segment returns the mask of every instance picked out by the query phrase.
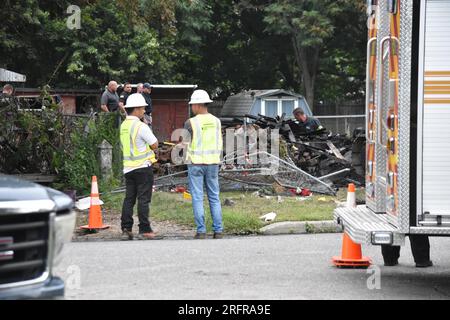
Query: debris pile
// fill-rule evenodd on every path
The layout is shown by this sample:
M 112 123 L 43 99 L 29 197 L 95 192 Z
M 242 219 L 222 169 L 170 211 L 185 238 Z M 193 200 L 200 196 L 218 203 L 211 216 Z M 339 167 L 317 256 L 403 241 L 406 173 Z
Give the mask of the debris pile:
M 360 186 L 364 184 L 365 141 L 364 130 L 355 130 L 352 137 L 332 133 L 324 129 L 313 132 L 307 132 L 293 120 L 285 120 L 284 116 L 273 118 L 261 115 L 255 116 L 247 114 L 244 119 L 232 118 L 222 119 L 223 131 L 225 143 L 227 129 L 232 128 L 237 142 L 231 151 L 227 147 L 221 167 L 220 174 L 222 186 L 228 185 L 232 189 L 241 189 L 245 186 L 254 186 L 260 188 L 277 185 L 295 192 L 293 195 L 300 195 L 305 196 L 311 192 L 334 195 L 339 187 L 346 186 L 349 182 Z M 171 163 L 171 155 L 176 144 L 166 143 L 158 151 L 159 162 L 156 166 L 157 177 L 154 182 L 160 187 L 172 189 L 179 185 L 187 185 L 187 169 L 185 165 L 175 165 Z M 261 129 L 267 131 L 267 137 L 271 137 L 272 131 L 277 130 L 280 138 L 276 141 L 266 140 L 267 150 L 273 150 L 271 143 L 275 145 L 276 155 L 261 149 L 256 148 L 256 144 L 261 141 L 249 138 Z
M 335 194 L 337 188 L 353 183 L 360 185 L 364 185 L 365 140 L 364 131 L 356 129 L 352 137 L 332 133 L 324 129 L 313 132 L 307 132 L 293 120 L 284 120 L 284 116 L 273 118 L 261 115 L 255 116 L 246 114 L 246 119 L 227 119 L 223 122 L 224 132 L 229 128 L 238 129 L 235 134 L 245 141 L 246 150 L 238 150 L 225 156 L 221 171 L 221 175 L 226 178 L 245 183 L 260 185 L 271 185 L 274 181 L 287 188 L 307 188 L 314 192 L 326 194 Z M 264 129 L 268 131 L 278 130 L 280 141 L 276 141 L 279 146 L 279 157 L 263 151 L 252 154 L 246 151 L 252 150 L 252 142 L 246 138 L 259 129 Z M 253 156 L 266 161 L 257 161 L 258 165 L 250 165 L 245 163 L 255 163 L 250 161 Z M 238 158 L 237 154 L 245 155 Z

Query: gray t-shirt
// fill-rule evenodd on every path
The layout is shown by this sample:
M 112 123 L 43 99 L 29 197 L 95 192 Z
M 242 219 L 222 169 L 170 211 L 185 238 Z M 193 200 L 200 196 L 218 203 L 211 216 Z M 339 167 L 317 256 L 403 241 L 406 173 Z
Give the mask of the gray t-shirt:
M 117 110 L 119 106 L 119 97 L 117 93 L 118 92 L 111 92 L 107 89 L 103 94 L 101 98 L 101 105 L 105 105 L 107 106 L 109 111 L 112 112 L 117 111 Z
M 192 126 L 189 118 L 184 124 L 184 129 L 186 129 L 189 133 L 191 136 L 192 138 L 193 132 Z

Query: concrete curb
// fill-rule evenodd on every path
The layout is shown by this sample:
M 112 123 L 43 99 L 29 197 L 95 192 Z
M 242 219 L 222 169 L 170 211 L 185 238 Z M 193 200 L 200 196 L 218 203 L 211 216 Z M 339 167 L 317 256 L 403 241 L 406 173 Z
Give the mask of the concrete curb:
M 272 235 L 295 234 L 322 233 L 338 233 L 342 232 L 342 227 L 338 225 L 332 220 L 326 221 L 304 221 L 306 222 L 292 221 L 280 222 L 267 225 L 260 229 L 258 233 L 265 235 Z

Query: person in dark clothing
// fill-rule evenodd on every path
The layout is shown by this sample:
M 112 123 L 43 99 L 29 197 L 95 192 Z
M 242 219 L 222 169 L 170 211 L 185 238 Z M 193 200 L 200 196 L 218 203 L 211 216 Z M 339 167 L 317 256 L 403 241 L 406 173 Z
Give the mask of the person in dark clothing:
M 119 107 L 122 109 L 124 109 L 124 107 L 128 98 L 132 93 L 132 87 L 130 83 L 126 82 L 124 85 L 124 87 L 122 93 L 120 94 L 119 101 Z
M 105 112 L 114 112 L 118 110 L 119 108 L 119 97 L 117 93 L 117 89 L 118 85 L 116 81 L 110 81 L 107 88 L 104 92 L 101 98 L 101 110 Z
M 146 103 L 142 95 L 136 93 L 129 96 L 125 107 L 128 113 L 126 120 L 122 122 L 120 130 L 120 138 L 123 154 L 123 171 L 125 179 L 126 188 L 125 197 L 123 202 L 121 222 L 122 234 L 122 240 L 133 240 L 133 235 L 132 231 L 133 225 L 133 209 L 137 201 L 137 208 L 139 220 L 139 230 L 138 239 L 143 240 L 150 240 L 158 238 L 151 228 L 149 217 L 149 208 L 152 196 L 153 180 L 152 158 L 154 158 L 154 152 L 158 147 L 158 141 L 149 127 L 140 121 L 144 116 Z
M 120 101 L 117 92 L 118 85 L 116 81 L 110 81 L 108 85 L 101 98 L 101 111 L 108 113 L 114 113 L 114 117 L 116 118 L 115 125 L 119 128 L 122 121 L 121 114 L 125 116 L 125 109 L 120 105 Z
M 151 94 L 152 90 L 152 87 L 150 83 L 144 83 L 143 88 L 143 92 L 142 94 L 147 104 L 145 111 L 144 120 L 144 122 L 150 126 L 151 126 L 152 122 L 152 113 L 153 109 L 152 102 Z
M 303 127 L 305 132 L 308 133 L 314 132 L 323 128 L 321 125 L 320 121 L 314 118 L 310 117 L 307 116 L 304 111 L 300 108 L 296 108 L 293 112 L 295 119 L 294 123 L 298 125 Z
M 430 258 L 430 248 L 429 237 L 426 235 L 409 235 L 411 246 L 412 253 L 417 267 L 421 268 L 434 266 Z M 382 245 L 382 248 L 381 248 L 385 266 L 394 266 L 398 264 L 398 260 L 400 255 L 400 246 L 394 246 Z

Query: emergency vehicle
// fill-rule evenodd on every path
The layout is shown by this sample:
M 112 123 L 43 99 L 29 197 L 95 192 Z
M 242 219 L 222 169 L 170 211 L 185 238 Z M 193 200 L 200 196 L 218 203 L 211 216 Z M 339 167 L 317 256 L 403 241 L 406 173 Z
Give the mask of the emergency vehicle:
M 366 203 L 353 208 L 337 208 L 334 213 L 336 222 L 341 225 L 353 241 L 360 244 L 389 245 L 403 245 L 407 234 L 421 234 L 433 236 L 450 236 L 450 0 L 370 0 L 368 4 L 368 23 L 366 105 Z

